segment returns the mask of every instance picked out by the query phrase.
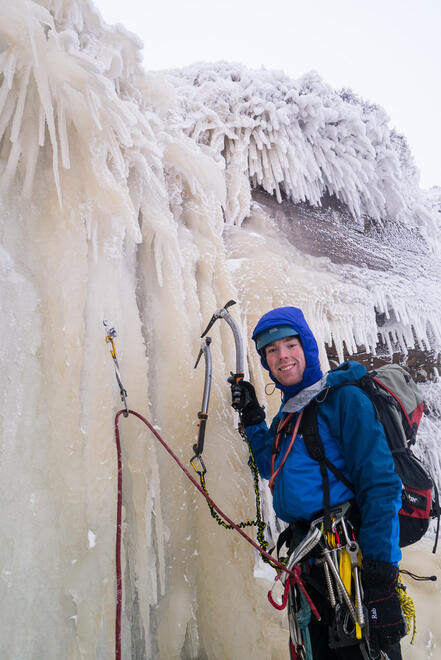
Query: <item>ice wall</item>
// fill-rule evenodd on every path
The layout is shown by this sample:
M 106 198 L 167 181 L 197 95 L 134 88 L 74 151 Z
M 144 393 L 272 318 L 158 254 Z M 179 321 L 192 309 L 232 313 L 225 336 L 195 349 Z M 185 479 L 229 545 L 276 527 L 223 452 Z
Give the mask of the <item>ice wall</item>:
M 2 364 L 0 482 L 4 500 L 0 530 L 1 579 L 0 584 L 1 657 L 13 659 L 112 658 L 113 651 L 115 591 L 114 562 L 116 471 L 113 418 L 120 403 L 102 323 L 107 318 L 118 328 L 118 357 L 130 407 L 148 416 L 185 463 L 190 458 L 202 392 L 203 369 L 193 370 L 201 330 L 214 311 L 232 297 L 239 303 L 233 312 L 248 338 L 255 320 L 272 306 L 288 303 L 302 306 L 320 341 L 323 363 L 326 367 L 325 341 L 334 340 L 338 348 L 376 344 L 375 307 L 390 310 L 364 283 L 380 276 L 362 269 L 335 269 L 329 260 L 305 255 L 288 244 L 271 217 L 251 201 L 251 183 L 292 199 L 318 203 L 326 190 L 347 204 L 357 227 L 368 212 L 385 226 L 390 215 L 421 235 L 436 274 L 439 225 L 418 191 L 413 165 L 402 139 L 390 132 L 382 110 L 367 107 L 348 93 L 337 95 L 314 75 L 294 84 L 278 73 L 250 72 L 232 65 L 200 66 L 197 83 L 194 70 L 163 75 L 145 73 L 140 66 L 140 43 L 120 27 L 107 27 L 88 0 L 0 3 L 0 76 L 1 360 Z M 265 602 L 266 581 L 252 578 L 256 559 L 243 540 L 215 525 L 204 503 L 136 419 L 121 420 L 124 470 L 124 557 L 123 658 L 285 658 L 287 641 L 285 620 Z M 205 457 L 211 494 L 236 520 L 253 516 L 253 497 L 246 450 L 235 430 L 225 381 L 235 362 L 231 331 L 219 322 L 212 330 L 214 375 Z M 397 335 L 426 340 L 435 351 L 441 342 L 439 301 L 406 302 L 405 318 L 395 312 Z M 265 381 L 252 351 L 247 364 L 263 399 Z M 409 279 L 394 280 L 394 295 L 404 299 Z M 274 397 L 265 403 L 275 409 Z

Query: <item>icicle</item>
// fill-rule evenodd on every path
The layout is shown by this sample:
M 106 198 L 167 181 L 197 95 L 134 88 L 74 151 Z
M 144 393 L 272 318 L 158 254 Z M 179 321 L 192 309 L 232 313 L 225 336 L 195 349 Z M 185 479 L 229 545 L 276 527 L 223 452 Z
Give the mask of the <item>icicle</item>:
M 0 116 L 1 118 L 3 112 L 6 101 L 8 97 L 9 92 L 9 88 L 7 84 L 6 78 L 4 78 L 2 84 L 0 88 Z M 0 138 L 1 140 L 1 135 Z
M 26 99 L 26 92 L 27 94 L 31 67 L 27 66 L 22 74 L 20 86 L 17 103 L 13 120 L 12 125 L 10 139 L 12 143 L 17 141 L 20 130 L 23 116 L 23 112 Z
M 35 138 L 32 127 L 28 132 L 25 127 L 24 132 L 25 137 L 24 142 L 25 146 L 23 152 L 25 163 L 25 176 L 23 186 L 23 197 L 28 200 L 32 197 L 32 192 L 37 161 L 38 161 L 39 150 L 39 146 Z
M 16 95 L 13 93 L 9 93 L 4 107 L 3 112 L 0 116 L 0 140 L 1 140 L 8 126 L 14 111 L 16 102 Z
M 155 270 L 159 287 L 163 288 L 163 284 L 162 261 L 163 261 L 162 254 L 162 249 L 158 237 L 154 235 L 152 243 L 153 254 L 155 266 Z
M 5 62 L 3 72 L 4 78 L 7 84 L 8 89 L 11 90 L 15 73 L 19 51 L 17 46 L 13 46 L 9 48 L 7 58 Z
M 53 103 L 48 80 L 45 74 L 38 69 L 35 69 L 35 79 L 41 103 L 44 109 L 48 129 L 52 148 L 52 154 L 53 172 L 60 208 L 62 205 L 62 197 L 60 183 L 58 164 L 58 143 L 56 134 L 56 130 L 54 118 L 54 112 Z
M 40 147 L 43 147 L 45 143 L 45 127 L 46 125 L 44 109 L 42 105 L 40 105 L 39 108 L 38 134 L 38 143 Z
M 61 100 L 58 104 L 58 132 L 60 141 L 61 155 L 62 166 L 66 169 L 70 169 L 69 145 L 67 133 L 66 122 L 66 118 L 64 105 Z
M 20 157 L 21 151 L 21 139 L 17 139 L 12 145 L 9 154 L 9 156 L 5 171 L 4 170 L 3 177 L 2 186 L 7 190 L 15 175 L 17 169 L 18 161 Z

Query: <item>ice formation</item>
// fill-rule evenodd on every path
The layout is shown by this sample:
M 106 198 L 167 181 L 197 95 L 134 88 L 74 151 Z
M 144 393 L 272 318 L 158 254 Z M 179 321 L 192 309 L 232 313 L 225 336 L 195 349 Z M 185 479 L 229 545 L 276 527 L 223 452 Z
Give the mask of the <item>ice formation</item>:
M 410 350 L 416 343 L 436 355 L 441 345 L 440 222 L 436 208 L 418 188 L 417 172 L 404 139 L 390 129 L 385 112 L 346 91 L 336 92 L 312 73 L 294 83 L 281 73 L 247 70 L 236 64 L 201 65 L 165 74 L 145 73 L 140 64 L 140 42 L 121 27 L 107 27 L 89 0 L 2 0 L 0 7 L 0 76 L 1 358 L 2 362 L 0 480 L 3 497 L 1 536 L 1 648 L 4 659 L 112 658 L 115 594 L 114 561 L 116 479 L 113 416 L 120 403 L 102 322 L 109 318 L 118 330 L 118 357 L 131 408 L 146 415 L 185 462 L 190 458 L 202 390 L 202 372 L 192 370 L 202 328 L 214 311 L 232 298 L 239 302 L 234 312 L 247 338 L 257 318 L 274 305 L 301 305 L 320 341 L 323 366 L 327 366 L 325 343 L 334 343 L 340 357 L 362 345 L 372 351 L 377 343 L 378 315 L 383 316 L 382 335 L 390 350 Z M 123 658 L 285 658 L 287 641 L 285 620 L 266 604 L 266 579 L 253 577 L 256 557 L 243 541 L 217 527 L 200 498 L 135 418 L 122 421 L 124 472 L 124 583 Z M 219 322 L 212 330 L 214 374 L 205 457 L 211 494 L 237 520 L 253 515 L 253 497 L 245 447 L 235 431 L 226 379 L 235 362 L 230 331 Z M 385 234 L 391 245 L 408 237 L 405 264 L 394 258 L 390 272 L 360 262 L 340 264 L 297 248 L 265 205 L 252 200 L 257 186 L 285 203 L 319 205 L 330 195 L 349 210 L 333 218 L 339 232 L 355 231 L 367 251 L 386 257 Z M 439 431 L 439 383 L 428 373 L 432 416 L 427 418 L 423 453 L 441 475 L 435 436 Z M 248 352 L 248 366 L 263 400 L 265 382 L 253 351 Z M 363 231 L 369 217 L 376 223 L 377 241 Z M 265 402 L 271 411 L 278 405 L 273 396 Z M 264 513 L 275 527 L 267 502 Z

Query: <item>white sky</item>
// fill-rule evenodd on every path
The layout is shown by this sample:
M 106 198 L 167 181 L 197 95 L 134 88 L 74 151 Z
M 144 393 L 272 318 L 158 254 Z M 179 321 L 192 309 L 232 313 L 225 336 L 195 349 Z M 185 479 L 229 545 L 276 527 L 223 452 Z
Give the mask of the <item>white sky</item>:
M 107 23 L 120 23 L 140 36 L 144 43 L 144 67 L 149 70 L 179 67 L 199 61 L 216 61 L 223 60 L 240 62 L 251 68 L 282 69 L 294 79 L 314 68 L 333 88 L 350 87 L 362 97 L 383 106 L 390 117 L 392 125 L 406 136 L 421 173 L 421 187 L 441 185 L 441 0 L 155 0 L 93 0 Z

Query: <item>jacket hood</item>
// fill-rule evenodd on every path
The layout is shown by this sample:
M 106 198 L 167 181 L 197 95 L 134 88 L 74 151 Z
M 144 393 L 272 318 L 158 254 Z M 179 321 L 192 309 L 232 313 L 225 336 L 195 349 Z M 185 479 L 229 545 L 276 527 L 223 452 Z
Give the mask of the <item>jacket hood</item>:
M 304 317 L 303 313 L 299 308 L 291 307 L 283 307 L 274 309 L 267 313 L 260 319 L 255 328 L 252 336 L 257 348 L 256 337 L 262 332 L 278 325 L 287 325 L 293 328 L 294 333 L 299 334 L 305 356 L 306 365 L 302 381 L 296 385 L 284 386 L 277 381 L 272 375 L 265 359 L 259 351 L 262 365 L 268 372 L 276 387 L 282 391 L 285 399 L 290 397 L 316 382 L 322 377 L 322 372 L 320 367 L 318 354 L 319 354 L 317 342 Z
M 326 385 L 332 387 L 340 385 L 344 383 L 349 383 L 361 379 L 367 372 L 365 366 L 355 361 L 351 360 L 338 365 L 339 366 L 328 372 L 326 380 Z

